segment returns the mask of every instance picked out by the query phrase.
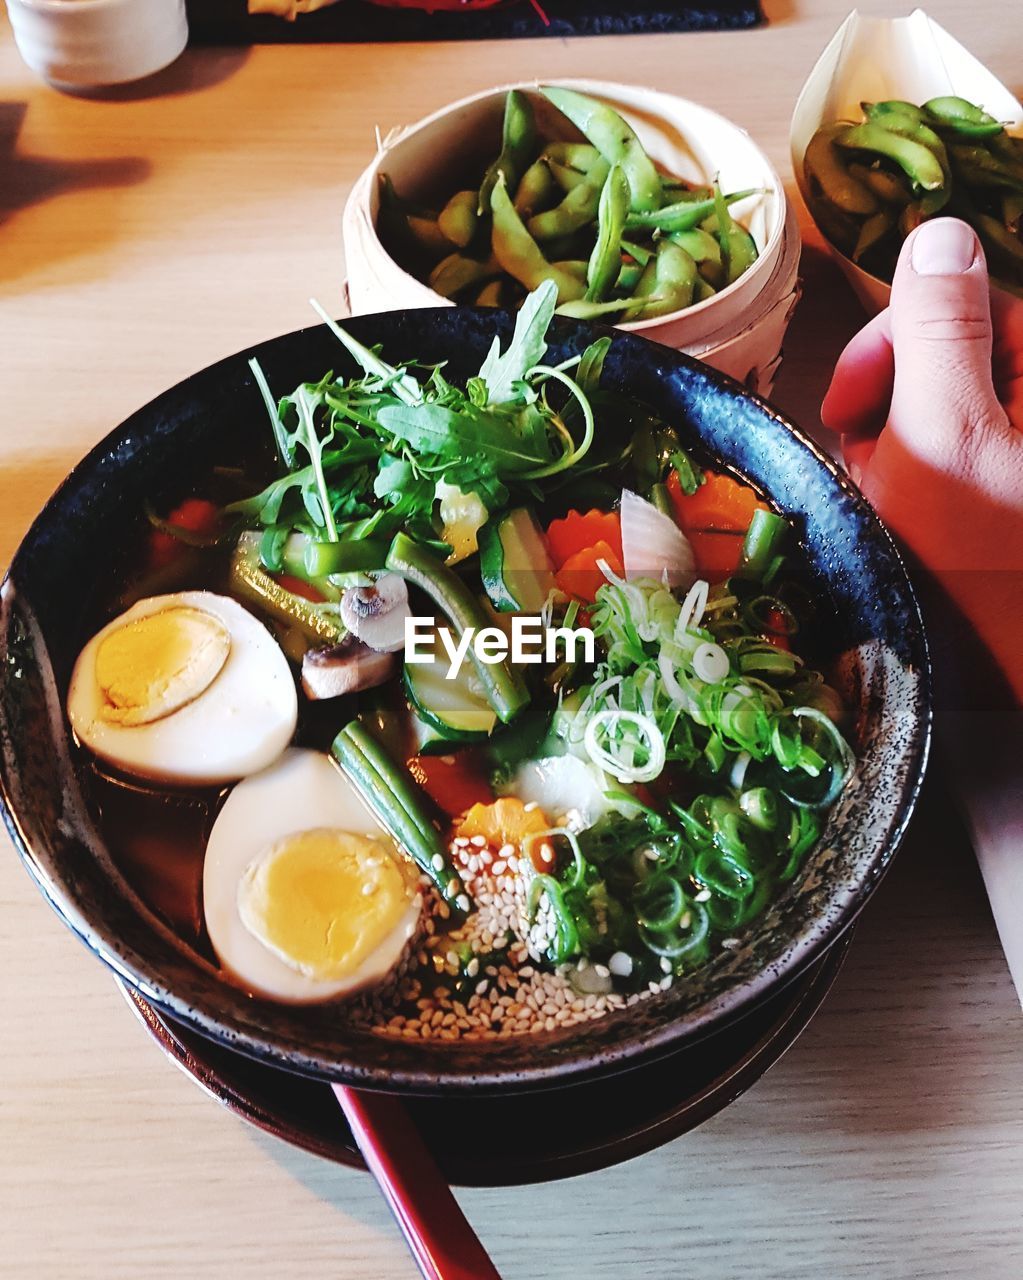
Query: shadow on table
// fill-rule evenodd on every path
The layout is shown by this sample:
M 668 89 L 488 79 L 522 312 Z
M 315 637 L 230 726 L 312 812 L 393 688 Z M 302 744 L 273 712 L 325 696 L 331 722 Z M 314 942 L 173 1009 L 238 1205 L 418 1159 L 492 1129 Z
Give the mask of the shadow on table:
M 73 96 L 106 102 L 133 102 L 165 97 L 186 95 L 203 91 L 229 79 L 248 59 L 250 50 L 246 47 L 213 47 L 215 48 L 188 49 L 174 62 L 159 72 L 132 83 L 80 91 L 76 91 Z
M 81 159 L 53 159 L 22 154 L 18 149 L 18 139 L 27 109 L 25 102 L 0 102 L 0 224 L 19 211 L 72 191 L 97 187 L 129 186 L 144 181 L 150 174 L 150 163 L 142 157 L 124 156 Z M 0 280 L 14 278 L 40 265 L 38 261 L 22 254 L 17 259 L 9 253 L 0 257 Z M 112 228 L 88 225 L 80 228 L 91 248 L 98 236 L 107 237 Z M 40 253 L 52 258 L 54 251 L 52 244 L 40 244 Z

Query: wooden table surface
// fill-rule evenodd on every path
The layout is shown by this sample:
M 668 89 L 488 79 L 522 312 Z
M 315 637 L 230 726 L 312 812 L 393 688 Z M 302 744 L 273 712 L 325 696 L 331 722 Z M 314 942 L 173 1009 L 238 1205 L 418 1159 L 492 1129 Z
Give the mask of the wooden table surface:
M 299 47 L 191 52 L 153 83 L 92 100 L 59 95 L 24 69 L 0 19 L 0 562 L 5 564 L 32 517 L 73 461 L 115 424 L 158 391 L 230 351 L 309 322 L 308 296 L 339 306 L 343 273 L 339 218 L 348 187 L 372 152 L 374 130 L 410 121 L 459 95 L 512 78 L 571 74 L 638 81 L 699 99 L 747 127 L 788 175 L 787 122 L 798 86 L 844 14 L 848 0 L 768 0 L 769 25 L 751 32 L 475 44 Z M 969 848 L 932 777 L 927 801 L 897 867 L 864 914 L 846 967 L 817 1019 L 781 1063 L 745 1097 L 698 1131 L 625 1166 L 536 1188 L 458 1192 L 460 1201 L 507 1278 L 733 1277 L 1003 1278 L 1023 1275 L 1023 1057 L 1019 1013 Z M 2 837 L 0 870 L 0 1274 L 21 1280 L 193 1278 L 412 1277 L 414 1268 L 369 1177 L 331 1166 L 257 1134 L 214 1104 L 162 1058 L 127 1011 L 111 980 L 47 909 Z M 811 430 L 833 358 L 861 319 L 845 286 L 808 234 L 804 299 L 791 332 L 776 400 Z M 1023 87 L 1023 10 L 994 0 L 931 0 L 930 11 L 1017 92 Z M 903 6 L 876 0 L 871 8 L 896 14 Z

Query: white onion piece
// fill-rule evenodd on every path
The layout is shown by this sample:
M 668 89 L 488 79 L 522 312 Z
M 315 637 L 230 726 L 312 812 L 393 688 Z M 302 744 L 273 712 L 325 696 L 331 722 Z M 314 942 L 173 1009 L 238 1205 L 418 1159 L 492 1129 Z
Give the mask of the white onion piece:
M 693 656 L 693 668 L 696 675 L 708 684 L 717 684 L 726 678 L 730 670 L 728 655 L 719 644 L 705 642 L 698 647 Z
M 695 580 L 695 557 L 688 539 L 673 520 L 634 492 L 623 489 L 620 511 L 624 568 L 626 580 L 647 579 L 665 581 L 670 588 L 689 585 Z

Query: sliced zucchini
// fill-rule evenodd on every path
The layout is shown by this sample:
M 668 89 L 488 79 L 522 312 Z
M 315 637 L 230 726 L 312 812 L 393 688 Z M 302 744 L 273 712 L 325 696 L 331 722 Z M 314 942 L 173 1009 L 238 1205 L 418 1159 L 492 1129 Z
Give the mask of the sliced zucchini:
M 498 717 L 487 700 L 473 663 L 466 659 L 455 677 L 449 679 L 450 661 L 440 642 L 435 640 L 431 661 L 423 663 L 405 663 L 404 670 L 405 689 L 415 715 L 431 733 L 427 741 L 434 750 L 440 750 L 440 744 L 452 745 L 485 739 L 491 734 Z M 420 743 L 420 749 L 425 750 L 427 743 Z
M 533 513 L 528 508 L 517 508 L 502 517 L 483 526 L 478 536 L 482 582 L 493 605 L 499 611 L 539 614 L 555 586 L 554 570 L 541 529 Z

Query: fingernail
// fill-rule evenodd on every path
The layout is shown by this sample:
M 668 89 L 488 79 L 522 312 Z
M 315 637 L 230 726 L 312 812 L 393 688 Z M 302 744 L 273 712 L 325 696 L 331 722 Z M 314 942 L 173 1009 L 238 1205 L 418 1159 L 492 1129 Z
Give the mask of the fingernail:
M 946 218 L 930 222 L 925 222 L 917 229 L 912 246 L 912 267 L 917 274 L 926 276 L 953 275 L 965 272 L 972 266 L 976 256 L 976 236 L 972 229 L 964 223 L 955 219 Z

